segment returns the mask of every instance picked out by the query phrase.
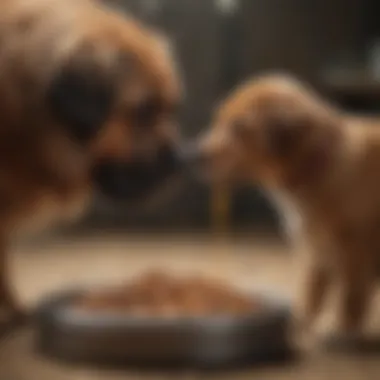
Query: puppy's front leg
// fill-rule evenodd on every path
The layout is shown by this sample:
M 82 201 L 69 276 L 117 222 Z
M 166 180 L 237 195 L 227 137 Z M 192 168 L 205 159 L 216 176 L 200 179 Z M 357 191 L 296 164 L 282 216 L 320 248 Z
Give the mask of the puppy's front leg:
M 304 327 L 308 329 L 312 326 L 321 311 L 331 282 L 331 278 L 329 270 L 323 265 L 315 260 L 311 260 L 304 269 L 303 278 L 302 282 L 299 285 L 300 297 L 297 305 L 296 305 L 298 317 Z
M 301 280 L 298 284 L 298 300 L 296 300 L 295 311 L 295 317 L 299 328 L 308 331 L 310 330 L 322 309 L 328 291 L 331 283 L 331 274 L 327 267 L 314 257 L 308 257 L 306 262 L 301 270 Z
M 301 281 L 297 282 L 297 293 L 298 297 L 295 302 L 293 313 L 294 323 L 292 332 L 294 341 L 296 345 L 303 349 L 312 349 L 316 347 L 318 335 L 315 329 L 316 321 L 322 310 L 331 284 L 331 273 L 325 265 L 324 265 L 314 256 L 308 256 L 306 262 L 303 262 L 302 268 L 300 268 Z M 313 251 L 310 252 L 305 252 L 309 255 L 313 253 Z
M 340 271 L 340 278 L 338 299 L 337 322 L 338 335 L 356 337 L 362 333 L 363 322 L 369 307 L 371 297 L 373 294 L 374 278 L 372 260 L 370 259 L 371 255 L 366 255 L 366 252 L 364 251 L 348 252 L 342 257 Z

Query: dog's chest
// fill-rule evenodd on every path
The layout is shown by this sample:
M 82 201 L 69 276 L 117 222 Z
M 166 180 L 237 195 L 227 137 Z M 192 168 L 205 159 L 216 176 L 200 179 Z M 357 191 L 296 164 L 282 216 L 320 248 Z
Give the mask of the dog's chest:
M 303 217 L 301 211 L 294 201 L 292 200 L 286 195 L 280 192 L 271 192 L 270 197 L 276 208 L 280 219 L 280 223 L 286 235 L 289 239 L 294 240 L 298 239 L 302 233 L 303 225 Z

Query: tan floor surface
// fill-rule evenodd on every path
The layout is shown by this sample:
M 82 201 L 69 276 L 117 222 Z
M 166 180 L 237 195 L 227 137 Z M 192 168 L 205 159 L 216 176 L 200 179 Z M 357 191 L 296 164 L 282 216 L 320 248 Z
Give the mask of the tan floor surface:
M 112 237 L 100 237 L 73 241 L 56 241 L 38 245 L 16 247 L 13 265 L 15 281 L 22 300 L 27 304 L 34 304 L 46 293 L 69 286 L 114 281 L 126 278 L 145 269 L 153 267 L 171 268 L 177 272 L 200 271 L 230 278 L 247 285 L 252 284 L 277 288 L 286 293 L 291 293 L 292 277 L 292 265 L 289 255 L 285 253 L 283 248 L 273 244 L 255 244 L 251 242 L 228 243 L 224 242 L 213 242 L 197 237 L 176 239 L 148 237 L 144 241 L 140 238 Z M 0 380 L 69 380 L 199 379 L 267 379 L 318 380 L 361 379 L 376 380 L 380 379 L 380 354 L 364 357 L 348 357 L 343 355 L 312 352 L 296 364 L 286 367 L 253 369 L 220 374 L 190 373 L 175 373 L 167 374 L 120 371 L 109 371 L 86 368 L 75 368 L 50 362 L 32 352 L 32 331 L 23 331 L 0 341 Z

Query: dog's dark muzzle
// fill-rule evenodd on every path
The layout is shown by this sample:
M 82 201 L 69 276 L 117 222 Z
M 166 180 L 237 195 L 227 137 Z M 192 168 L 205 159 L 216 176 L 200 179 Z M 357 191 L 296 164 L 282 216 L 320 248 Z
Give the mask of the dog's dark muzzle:
M 148 197 L 161 187 L 165 182 L 174 177 L 181 174 L 186 166 L 186 157 L 182 154 L 181 150 L 174 147 L 165 146 L 159 150 L 156 160 L 150 162 L 146 162 L 136 159 L 128 163 L 111 161 L 111 160 L 101 162 L 95 167 L 94 174 L 95 183 L 102 194 L 111 199 L 117 201 L 131 201 L 143 199 Z

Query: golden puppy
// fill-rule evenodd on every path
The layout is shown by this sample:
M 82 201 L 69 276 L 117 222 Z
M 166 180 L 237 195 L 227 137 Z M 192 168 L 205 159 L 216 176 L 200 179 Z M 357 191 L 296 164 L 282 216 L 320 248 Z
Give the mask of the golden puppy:
M 283 217 L 285 226 L 302 254 L 304 283 L 298 287 L 302 294 L 295 310 L 296 316 L 309 326 L 315 320 L 333 283 L 339 292 L 336 316 L 339 332 L 355 334 L 361 331 L 372 293 L 376 273 L 380 266 L 380 122 L 348 115 L 324 101 L 305 86 L 290 77 L 273 75 L 261 77 L 241 86 L 223 103 L 217 112 L 211 128 L 200 142 L 201 161 L 211 175 L 222 180 L 242 180 L 261 185 L 276 202 Z
M 6 250 L 8 239 L 20 228 L 44 224 L 52 219 L 75 216 L 84 208 L 93 186 L 111 198 L 119 200 L 135 200 L 147 196 L 178 169 L 180 163 L 175 151 L 176 135 L 172 119 L 180 94 L 180 87 L 171 56 L 164 41 L 151 30 L 90 0 L 1 0 L 0 7 L 0 239 L 0 309 L 9 312 L 17 309 L 7 275 Z

